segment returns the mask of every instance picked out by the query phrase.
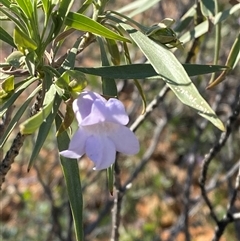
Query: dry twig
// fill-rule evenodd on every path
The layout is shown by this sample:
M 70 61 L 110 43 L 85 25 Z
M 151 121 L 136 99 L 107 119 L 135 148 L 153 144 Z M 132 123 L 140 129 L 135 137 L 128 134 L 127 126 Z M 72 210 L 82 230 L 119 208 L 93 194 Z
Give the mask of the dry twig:
M 205 185 L 207 178 L 207 174 L 209 167 L 210 164 L 212 160 L 220 151 L 225 144 L 228 138 L 231 133 L 234 126 L 234 124 L 240 112 L 240 86 L 237 91 L 236 97 L 234 103 L 236 104 L 233 110 L 232 114 L 229 118 L 227 122 L 226 130 L 227 131 L 222 133 L 220 138 L 218 141 L 205 157 L 203 161 L 203 165 L 200 180 L 200 186 L 202 194 L 203 197 L 210 211 L 210 214 L 217 226 L 213 240 L 214 241 L 215 241 L 219 240 L 223 233 L 226 227 L 229 223 L 234 221 L 233 214 L 231 213 L 231 209 L 236 199 L 236 194 L 238 190 L 238 185 L 236 189 L 236 187 L 233 195 L 229 204 L 227 212 L 225 216 L 220 221 L 218 218 L 211 201 L 208 197 L 207 192 Z

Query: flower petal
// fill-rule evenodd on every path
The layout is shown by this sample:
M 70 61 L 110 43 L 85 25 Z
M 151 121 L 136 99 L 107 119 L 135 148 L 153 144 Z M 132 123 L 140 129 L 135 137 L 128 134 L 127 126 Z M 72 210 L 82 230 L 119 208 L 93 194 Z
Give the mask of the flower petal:
M 107 115 L 107 111 L 105 105 L 105 104 L 102 100 L 98 99 L 96 99 L 93 103 L 92 105 L 91 112 L 82 122 L 81 125 L 85 126 L 86 125 L 91 125 L 96 124 L 100 122 L 104 122 Z
M 129 118 L 121 101 L 120 101 L 116 99 L 112 98 L 105 102 L 104 102 L 100 99 L 96 99 L 92 105 L 92 109 L 90 114 L 83 120 L 81 124 L 84 125 L 92 125 L 97 123 L 106 121 L 107 122 L 111 122 L 124 125 L 128 124 Z
M 95 164 L 96 165 L 101 162 L 102 158 L 103 150 L 103 146 L 101 141 L 99 137 L 97 136 L 91 136 L 87 139 L 86 144 L 86 154 Z
M 108 114 L 106 118 L 106 121 L 118 123 L 124 125 L 125 125 L 129 122 L 129 118 L 125 110 L 125 108 L 122 102 L 116 99 L 112 98 L 111 98 L 107 101 L 106 105 L 107 111 L 108 109 Z
M 66 157 L 73 158 L 80 158 L 85 152 L 85 145 L 86 141 L 89 136 L 89 135 L 85 130 L 80 127 L 77 131 L 73 136 L 70 142 L 68 150 L 67 150 L 60 152 L 61 155 Z
M 101 164 L 95 167 L 96 171 L 97 170 L 105 169 L 109 167 L 115 162 L 116 158 L 116 148 L 112 140 L 108 138 L 106 138 L 104 142 L 103 157 L 104 158 L 101 163 Z
M 92 105 L 96 99 L 100 99 L 102 102 L 106 102 L 106 100 L 100 95 L 94 92 L 90 91 L 85 91 L 81 93 L 77 99 L 73 101 L 73 110 L 76 116 L 78 123 L 81 124 L 82 120 L 88 116 L 91 113 Z
M 109 138 L 113 141 L 116 147 L 116 151 L 129 155 L 133 155 L 139 152 L 139 142 L 134 133 L 128 128 L 124 126 L 119 125 L 119 127 L 109 134 Z
M 105 136 L 92 136 L 90 137 L 89 137 L 86 143 L 86 153 L 89 158 L 94 162 L 95 166 L 94 170 L 99 170 L 108 168 L 109 166 L 115 162 L 116 153 L 116 149 L 115 148 L 114 143 Z

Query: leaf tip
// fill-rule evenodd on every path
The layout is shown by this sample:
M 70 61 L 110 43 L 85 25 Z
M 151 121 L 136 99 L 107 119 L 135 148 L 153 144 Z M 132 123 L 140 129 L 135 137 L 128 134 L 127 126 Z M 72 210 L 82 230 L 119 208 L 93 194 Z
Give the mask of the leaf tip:
M 226 132 L 226 129 L 224 125 L 223 124 L 218 127 L 221 131 Z

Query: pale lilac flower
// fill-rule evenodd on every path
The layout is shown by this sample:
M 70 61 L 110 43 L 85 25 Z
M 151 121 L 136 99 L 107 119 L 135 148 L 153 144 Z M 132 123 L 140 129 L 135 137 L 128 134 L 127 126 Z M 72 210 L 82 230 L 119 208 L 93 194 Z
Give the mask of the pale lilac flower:
M 116 156 L 116 151 L 129 155 L 135 155 L 139 150 L 139 143 L 133 132 L 125 126 L 130 121 L 122 103 L 118 100 L 114 98 L 107 100 L 97 93 L 89 91 L 83 91 L 80 95 L 73 103 L 73 110 L 77 119 L 79 128 L 72 138 L 70 142 L 68 150 L 60 152 L 61 155 L 70 158 L 79 158 L 85 154 L 94 162 L 96 171 L 97 170 L 108 168 L 110 165 L 114 163 Z

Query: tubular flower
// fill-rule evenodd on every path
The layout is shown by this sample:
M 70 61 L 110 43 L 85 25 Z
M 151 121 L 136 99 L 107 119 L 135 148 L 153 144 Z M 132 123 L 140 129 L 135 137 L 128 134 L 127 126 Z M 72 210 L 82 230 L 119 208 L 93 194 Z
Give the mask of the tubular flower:
M 73 103 L 73 108 L 78 124 L 78 129 L 71 139 L 68 150 L 60 152 L 62 156 L 70 158 L 79 158 L 85 154 L 95 163 L 95 170 L 99 170 L 107 168 L 115 161 L 117 151 L 129 155 L 135 155 L 139 150 L 139 143 L 133 132 L 125 126 L 129 121 L 129 119 L 123 104 L 118 100 L 114 98 L 107 100 L 95 92 L 87 91 L 83 91 Z

